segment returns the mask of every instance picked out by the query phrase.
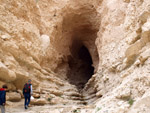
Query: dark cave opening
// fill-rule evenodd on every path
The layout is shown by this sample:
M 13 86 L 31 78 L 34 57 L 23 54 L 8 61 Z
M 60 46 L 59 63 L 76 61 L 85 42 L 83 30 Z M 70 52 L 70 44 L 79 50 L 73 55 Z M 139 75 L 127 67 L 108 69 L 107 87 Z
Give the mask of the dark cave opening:
M 77 90 L 81 90 L 83 89 L 85 85 L 92 76 L 94 72 L 94 67 L 91 65 L 93 64 L 91 56 L 88 50 L 84 45 L 79 42 L 72 44 L 72 56 L 69 61 L 69 68 L 70 68 L 67 75 L 70 83 L 74 85 L 79 89 Z
M 88 81 L 90 79 L 94 72 L 94 67 L 92 67 L 92 63 L 93 64 L 91 56 L 88 50 L 85 46 L 82 46 L 79 51 L 78 56 L 79 54 L 79 60 L 80 58 L 83 62 L 83 67 L 81 68 L 85 68 L 85 72 L 86 76 L 83 78 L 86 78 Z

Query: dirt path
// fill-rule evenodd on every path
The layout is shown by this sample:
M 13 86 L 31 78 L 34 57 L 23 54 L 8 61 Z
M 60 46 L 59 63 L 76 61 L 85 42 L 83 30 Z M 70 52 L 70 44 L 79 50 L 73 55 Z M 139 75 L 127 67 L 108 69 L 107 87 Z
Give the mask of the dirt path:
M 57 105 L 53 106 L 48 105 L 42 106 L 33 106 L 29 107 L 26 111 L 24 108 L 23 104 L 21 104 L 19 105 L 14 107 L 10 107 L 6 106 L 6 113 L 92 113 L 92 112 L 94 108 L 95 107 L 89 106 L 82 106 L 68 105 L 64 106 L 66 105 L 59 105 L 55 106 Z

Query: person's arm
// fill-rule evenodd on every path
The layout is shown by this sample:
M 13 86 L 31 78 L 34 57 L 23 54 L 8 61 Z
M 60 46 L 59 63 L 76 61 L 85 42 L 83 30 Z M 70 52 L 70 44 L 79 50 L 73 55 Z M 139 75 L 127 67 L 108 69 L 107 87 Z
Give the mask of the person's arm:
M 24 87 L 22 91 L 23 92 L 23 96 L 25 92 L 24 91 Z
M 32 85 L 30 86 L 31 88 L 31 96 L 33 94 Z

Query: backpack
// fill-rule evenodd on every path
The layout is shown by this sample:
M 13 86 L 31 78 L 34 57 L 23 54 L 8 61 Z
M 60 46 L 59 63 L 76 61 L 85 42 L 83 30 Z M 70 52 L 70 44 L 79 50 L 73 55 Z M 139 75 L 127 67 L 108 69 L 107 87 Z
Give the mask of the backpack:
M 31 84 L 27 83 L 24 85 L 23 91 L 23 95 L 25 93 L 30 93 L 31 91 Z

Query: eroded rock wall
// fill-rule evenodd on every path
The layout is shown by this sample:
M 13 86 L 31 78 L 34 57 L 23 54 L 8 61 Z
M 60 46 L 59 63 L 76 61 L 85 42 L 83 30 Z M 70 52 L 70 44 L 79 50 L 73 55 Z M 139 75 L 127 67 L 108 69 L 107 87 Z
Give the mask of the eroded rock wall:
M 74 96 L 83 97 L 85 101 L 89 104 L 94 102 L 97 106 L 93 112 L 102 113 L 106 112 L 111 113 L 131 113 L 136 112 L 148 113 L 150 104 L 145 100 L 149 99 L 150 84 L 149 75 L 149 59 L 150 55 L 149 51 L 150 23 L 150 4 L 149 0 L 88 0 L 90 1 L 82 0 L 78 1 L 72 0 L 31 0 L 27 1 L 17 0 L 0 0 L 0 85 L 7 83 L 11 91 L 22 89 L 24 83 L 30 78 L 33 82 L 34 92 L 41 95 L 41 97 L 48 100 L 44 103 L 49 103 L 48 99 L 52 99 L 51 104 L 64 103 L 73 102 Z M 94 68 L 94 72 L 91 78 L 87 83 L 84 88 L 79 94 L 77 87 L 70 83 L 67 76 L 68 72 L 72 71 L 69 62 L 76 59 L 79 51 L 82 46 L 85 46 L 88 50 L 91 56 Z M 78 70 L 82 67 L 76 65 Z M 77 101 L 76 103 L 81 103 Z
M 119 0 L 120 1 L 115 0 L 111 1 L 107 0 L 102 3 L 102 5 L 98 11 L 103 17 L 101 23 L 100 29 L 98 33 L 98 37 L 96 41 L 99 53 L 99 60 L 100 58 L 99 67 L 99 72 L 95 75 L 96 77 L 95 81 L 96 83 L 97 96 L 102 96 L 101 99 L 98 99 L 97 108 L 100 108 L 99 112 L 101 113 L 105 112 L 114 113 L 127 113 L 125 112 L 134 113 L 140 112 L 143 113 L 149 113 L 149 104 L 145 100 L 149 98 L 149 82 L 150 84 L 149 77 L 149 57 L 148 53 L 149 49 L 149 35 L 150 31 L 149 26 L 149 14 L 150 10 L 149 8 L 150 2 L 147 0 L 142 1 L 138 0 L 134 1 L 134 0 L 127 1 Z M 132 104 L 133 101 L 133 106 Z

